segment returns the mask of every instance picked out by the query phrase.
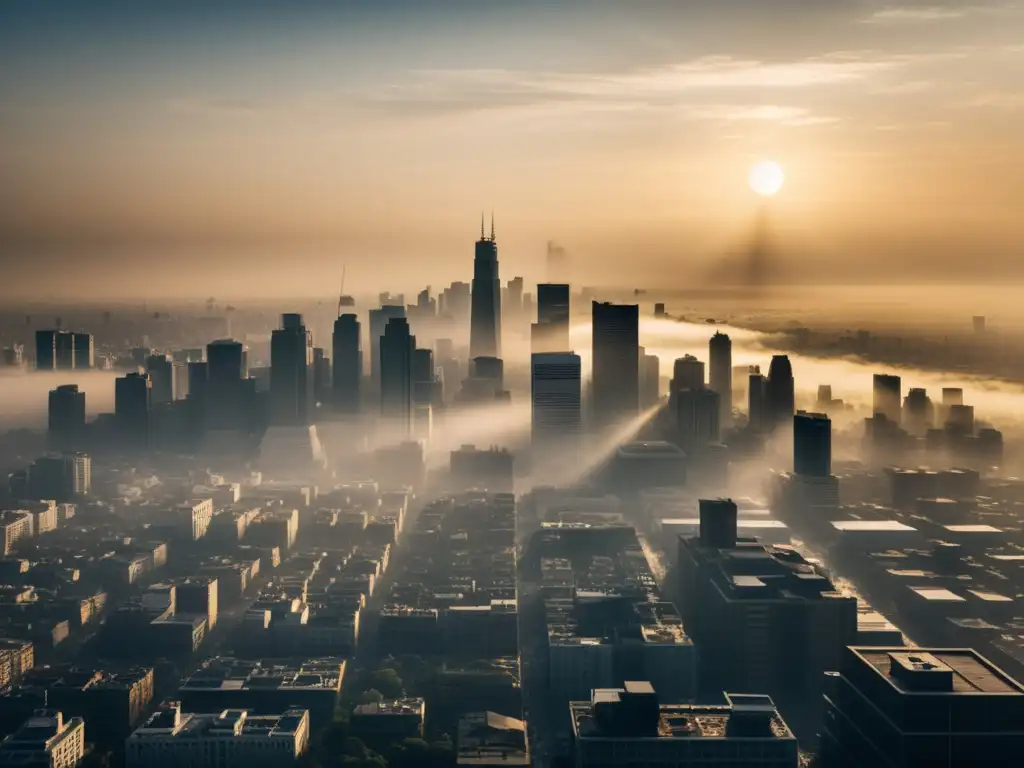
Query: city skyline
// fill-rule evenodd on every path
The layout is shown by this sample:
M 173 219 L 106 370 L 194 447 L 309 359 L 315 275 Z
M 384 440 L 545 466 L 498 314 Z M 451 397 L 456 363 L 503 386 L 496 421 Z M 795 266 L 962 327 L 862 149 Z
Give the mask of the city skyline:
M 1019 205 L 1024 166 L 1016 149 L 1024 118 L 1019 30 L 1024 10 L 1006 2 L 846 3 L 811 8 L 795 0 L 699 5 L 664 2 L 442 3 L 429 9 L 397 0 L 374 4 L 302 2 L 289 14 L 265 2 L 141 7 L 108 0 L 83 8 L 77 3 L 20 4 L 0 10 L 1 94 L 6 132 L 0 162 L 7 183 L 0 192 L 0 249 L 6 290 L 23 297 L 68 296 L 86 283 L 96 297 L 140 291 L 168 297 L 194 294 L 196 281 L 231 281 L 241 295 L 311 295 L 321 282 L 335 283 L 344 261 L 354 290 L 379 275 L 417 283 L 461 273 L 462 246 L 480 207 L 499 212 L 507 270 L 542 280 L 546 243 L 554 238 L 582 265 L 587 284 L 655 283 L 682 287 L 747 249 L 760 201 L 746 186 L 748 170 L 759 160 L 776 159 L 786 171 L 786 188 L 771 202 L 778 280 L 878 280 L 865 265 L 898 280 L 1021 278 L 1016 255 L 1024 230 L 1010 212 Z M 45 291 L 35 277 L 40 268 L 50 274 Z M 60 48 L 61 58 L 39 56 L 46 48 Z

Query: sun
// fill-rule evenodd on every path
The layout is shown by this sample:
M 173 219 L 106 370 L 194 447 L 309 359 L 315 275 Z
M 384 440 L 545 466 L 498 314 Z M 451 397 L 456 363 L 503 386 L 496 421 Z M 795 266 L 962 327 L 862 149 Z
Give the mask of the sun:
M 749 172 L 748 181 L 750 188 L 756 193 L 765 197 L 770 197 L 776 195 L 784 185 L 785 175 L 783 168 L 776 161 L 763 161 L 754 165 Z

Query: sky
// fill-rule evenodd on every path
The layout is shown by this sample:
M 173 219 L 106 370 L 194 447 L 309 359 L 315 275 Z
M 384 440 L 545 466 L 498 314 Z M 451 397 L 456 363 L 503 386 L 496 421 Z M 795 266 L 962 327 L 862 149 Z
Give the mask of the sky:
M 351 291 L 413 288 L 468 278 L 481 210 L 495 215 L 503 275 L 543 281 L 545 243 L 553 238 L 565 246 L 581 283 L 683 287 L 722 276 L 715 266 L 741 259 L 767 216 L 779 279 L 813 282 L 1017 281 L 1024 273 L 1024 4 L 997 0 L 938 0 L 889 4 L 867 0 L 394 0 L 192 1 L 38 0 L 0 3 L 0 292 L 3 298 L 326 295 L 333 293 L 344 264 Z M 766 157 L 782 164 L 788 178 L 781 194 L 765 203 L 747 188 L 747 169 Z

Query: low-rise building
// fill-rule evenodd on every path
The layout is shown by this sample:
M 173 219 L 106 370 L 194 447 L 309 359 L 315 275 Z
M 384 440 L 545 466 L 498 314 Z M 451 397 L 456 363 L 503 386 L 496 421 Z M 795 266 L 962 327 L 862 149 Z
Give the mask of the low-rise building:
M 299 709 L 289 709 L 280 714 L 258 715 L 244 709 L 229 709 L 213 714 L 182 713 L 179 702 L 174 702 L 154 714 L 128 738 L 125 744 L 125 765 L 129 768 L 178 768 L 185 765 L 195 768 L 247 768 L 252 765 L 274 768 L 295 763 L 308 748 L 310 727 L 308 711 Z
M 461 766 L 473 766 L 473 768 L 526 767 L 531 765 L 527 742 L 525 721 L 490 711 L 469 713 L 459 719 L 456 748 L 456 765 Z
M 5 738 L 0 745 L 0 766 L 47 766 L 51 768 L 75 768 L 84 758 L 85 737 L 84 721 L 77 717 L 65 720 L 61 712 L 39 710 L 14 733 Z
M 838 672 L 828 674 L 825 695 L 825 724 L 822 736 L 822 754 L 824 765 L 840 767 L 874 765 L 889 768 L 969 768 L 977 765 L 1008 766 L 1019 764 L 1024 743 L 1024 687 L 975 651 L 964 649 L 850 647 L 845 650 Z
M 725 694 L 727 705 L 662 705 L 648 682 L 627 682 L 622 689 L 594 689 L 590 701 L 570 702 L 571 727 L 575 744 L 575 765 L 579 768 L 638 768 L 651 765 L 670 766 L 747 766 L 759 768 L 797 768 L 799 752 L 797 740 L 778 712 L 770 696 Z
M 406 698 L 394 700 L 361 704 L 355 707 L 350 718 L 350 726 L 353 734 L 373 748 L 386 746 L 399 742 L 407 738 L 423 738 L 425 703 L 422 698 Z

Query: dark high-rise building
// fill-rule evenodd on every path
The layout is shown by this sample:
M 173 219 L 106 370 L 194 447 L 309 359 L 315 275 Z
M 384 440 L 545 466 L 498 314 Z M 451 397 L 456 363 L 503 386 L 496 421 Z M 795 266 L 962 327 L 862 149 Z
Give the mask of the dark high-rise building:
M 36 366 L 36 370 L 54 370 L 56 366 L 56 336 L 59 331 L 53 330 L 37 330 L 35 334 Z
M 154 405 L 172 402 L 175 398 L 177 370 L 169 357 L 165 354 L 154 354 L 147 358 L 145 367 L 152 384 L 152 401 Z
M 640 347 L 639 373 L 640 405 L 642 411 L 657 405 L 660 399 L 660 361 L 657 355 L 647 354 L 644 348 Z
M 910 388 L 903 402 L 904 426 L 907 431 L 918 436 L 923 435 L 934 426 L 934 406 L 925 389 L 921 388 Z
M 516 277 L 507 282 L 507 287 L 508 307 L 503 307 L 503 310 L 510 312 L 515 316 L 519 315 L 523 308 L 524 280 L 522 277 Z
M 85 393 L 80 391 L 78 385 L 61 385 L 49 392 L 48 423 L 49 438 L 52 446 L 65 450 L 74 446 L 83 437 L 86 420 L 86 408 Z
M 794 471 L 796 475 L 811 477 L 827 477 L 831 475 L 831 422 L 827 415 L 798 411 L 794 417 Z
M 766 389 L 766 400 L 771 421 L 771 428 L 782 425 L 787 426 L 792 425 L 792 418 L 795 411 L 795 384 L 791 364 L 787 355 L 774 355 L 770 364 Z
M 76 369 L 91 369 L 95 367 L 95 359 L 94 340 L 92 335 L 88 333 L 73 333 L 74 362 Z
M 475 245 L 474 274 L 472 283 L 471 306 L 470 357 L 501 357 L 501 293 L 498 256 L 493 220 L 489 238 L 484 235 L 482 220 L 481 223 L 481 236 Z
M 709 344 L 709 388 L 719 394 L 721 411 L 720 418 L 720 424 L 724 429 L 730 425 L 732 418 L 733 395 L 732 390 L 732 344 L 729 336 L 717 331 L 711 338 Z
M 688 389 L 693 390 L 705 388 L 705 364 L 692 355 L 686 355 L 675 360 L 673 368 L 673 377 L 670 387 L 670 392 L 675 392 Z
M 314 403 L 318 405 L 327 403 L 331 388 L 331 362 L 324 349 L 319 347 L 313 347 L 313 361 L 312 370 L 314 382 Z
M 688 455 L 700 453 L 709 445 L 718 443 L 720 438 L 720 410 L 718 393 L 708 388 L 678 390 L 671 394 L 670 399 L 676 424 L 678 444 Z
M 30 467 L 28 472 L 29 484 L 29 496 L 34 499 L 49 499 L 60 503 L 69 502 L 89 493 L 91 486 L 91 457 L 81 453 L 66 453 L 59 455 L 50 455 L 39 458 Z
M 481 356 L 472 359 L 472 377 L 479 379 L 484 379 L 495 382 L 495 388 L 499 390 L 503 389 L 504 383 L 504 364 L 502 359 L 497 357 Z
M 214 341 L 207 345 L 206 354 L 204 392 L 205 390 L 205 421 L 207 429 L 218 430 L 230 430 L 237 429 L 243 424 L 243 382 L 247 377 L 247 355 L 245 347 L 241 342 L 231 339 L 222 339 Z M 190 363 L 189 370 L 195 365 L 204 365 Z
M 115 383 L 115 420 L 122 449 L 132 450 L 145 448 L 149 443 L 150 421 L 152 406 L 152 386 L 149 374 L 134 372 L 117 379 Z
M 371 360 L 371 375 L 374 385 L 379 388 L 380 384 L 380 340 L 389 321 L 393 318 L 406 318 L 406 311 L 404 306 L 394 305 L 385 305 L 369 311 L 369 337 Z
M 58 370 L 72 370 L 76 367 L 75 360 L 75 353 L 74 334 L 66 331 L 57 331 L 55 334 L 55 368 Z
M 639 413 L 639 305 L 619 305 L 593 301 L 592 306 L 592 401 L 595 423 L 601 428 L 634 418 Z
M 537 322 L 532 329 L 532 352 L 567 352 L 571 350 L 570 341 L 570 288 L 569 284 L 547 283 L 537 285 Z
M 280 426 L 307 426 L 311 424 L 314 404 L 313 348 L 311 334 L 304 325 L 301 314 L 283 314 L 282 327 L 272 332 L 271 347 L 270 399 L 271 403 L 271 423 Z
M 412 368 L 416 339 L 411 333 L 408 322 L 405 318 L 392 318 L 388 323 L 380 340 L 381 380 L 381 416 L 402 433 L 407 434 L 411 427 L 412 407 Z
M 535 450 L 558 446 L 570 451 L 578 448 L 578 444 L 572 446 L 571 441 L 578 441 L 581 428 L 581 361 L 578 355 L 563 352 L 557 353 L 534 353 L 531 358 L 532 372 L 531 378 L 532 438 Z
M 972 649 L 885 647 L 847 647 L 834 671 L 827 676 L 824 696 L 825 712 L 820 754 L 823 765 L 844 768 L 875 766 L 890 768 L 966 768 L 1020 765 L 1024 730 L 1024 686 Z
M 873 378 L 873 403 L 872 410 L 873 414 L 882 414 L 891 422 L 897 425 L 901 424 L 901 407 L 902 395 L 901 378 L 895 375 L 875 374 Z
M 433 350 L 429 348 L 415 348 L 413 354 L 411 374 L 413 382 L 428 382 L 433 380 L 434 376 L 434 367 Z
M 360 324 L 355 314 L 343 314 L 337 318 L 334 324 L 332 341 L 333 363 L 332 388 L 334 408 L 341 413 L 358 413 L 361 409 L 362 374 L 363 365 L 360 335 Z
M 767 379 L 759 372 L 749 373 L 748 384 L 748 423 L 750 430 L 756 433 L 763 433 L 768 427 Z

